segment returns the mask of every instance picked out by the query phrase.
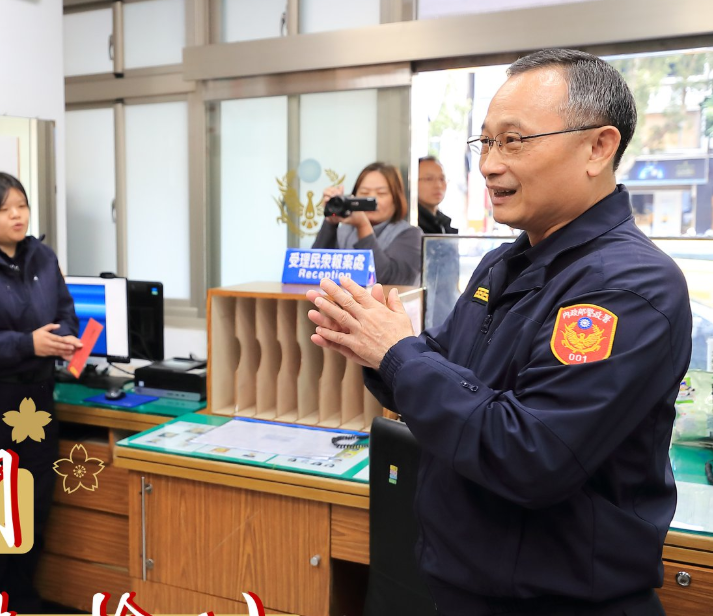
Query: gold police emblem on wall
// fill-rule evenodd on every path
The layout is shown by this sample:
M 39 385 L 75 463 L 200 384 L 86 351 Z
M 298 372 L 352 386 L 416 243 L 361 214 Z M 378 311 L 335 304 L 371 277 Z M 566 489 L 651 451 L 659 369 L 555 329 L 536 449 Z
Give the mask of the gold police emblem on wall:
M 281 178 L 276 178 L 281 197 L 273 197 L 281 213 L 276 222 L 286 224 L 291 232 L 299 237 L 312 236 L 318 233 L 324 214 L 324 206 L 322 197 L 318 202 L 314 203 L 315 191 L 311 190 L 306 191 L 307 202 L 303 204 L 300 199 L 298 190 L 295 185 L 297 180 L 308 184 L 316 182 L 322 175 L 321 165 L 315 159 L 306 159 L 300 163 L 298 170 L 291 169 Z M 328 186 L 334 187 L 344 183 L 345 175 L 340 177 L 338 173 L 330 169 L 325 169 L 324 173 L 329 181 Z

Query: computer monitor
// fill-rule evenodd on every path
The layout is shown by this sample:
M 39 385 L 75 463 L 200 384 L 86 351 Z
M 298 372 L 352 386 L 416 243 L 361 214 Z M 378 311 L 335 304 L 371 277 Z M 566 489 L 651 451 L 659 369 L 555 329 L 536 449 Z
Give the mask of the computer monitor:
M 162 282 L 128 280 L 128 291 L 130 348 L 131 358 L 158 361 L 164 359 L 164 311 L 163 286 Z
M 93 318 L 103 325 L 103 329 L 90 355 L 105 358 L 109 361 L 128 362 L 130 358 L 128 314 L 128 287 L 126 278 L 106 278 L 98 277 L 66 276 L 65 281 L 75 304 L 75 311 L 79 320 L 79 337 L 82 335 L 89 319 Z

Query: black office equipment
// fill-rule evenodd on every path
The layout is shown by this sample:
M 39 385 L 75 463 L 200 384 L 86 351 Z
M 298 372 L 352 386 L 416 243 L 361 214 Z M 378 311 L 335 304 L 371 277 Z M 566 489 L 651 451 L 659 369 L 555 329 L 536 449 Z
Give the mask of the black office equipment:
M 413 510 L 420 456 L 420 448 L 406 424 L 377 416 L 372 423 L 369 445 L 370 509 L 370 567 L 364 616 L 383 616 L 387 614 L 408 614 L 412 616 L 436 616 L 435 606 L 417 566 L 415 548 L 418 535 L 417 525 Z
M 174 358 L 155 362 L 147 366 L 135 369 L 136 393 L 196 401 L 206 399 L 207 374 L 206 361 L 181 358 Z
M 156 361 L 164 359 L 164 306 L 163 283 L 154 281 L 128 280 L 129 329 L 130 337 L 130 354 L 132 359 L 141 359 Z

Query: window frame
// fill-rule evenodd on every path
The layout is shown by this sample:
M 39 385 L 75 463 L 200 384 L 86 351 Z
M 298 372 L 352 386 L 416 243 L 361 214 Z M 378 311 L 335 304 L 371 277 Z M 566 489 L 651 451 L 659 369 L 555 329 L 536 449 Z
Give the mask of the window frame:
M 399 86 L 417 72 L 509 62 L 531 49 L 555 46 L 576 47 L 602 56 L 637 51 L 656 51 L 713 45 L 713 4 L 702 7 L 694 0 L 650 0 L 648 11 L 641 13 L 639 0 L 608 0 L 416 21 L 416 0 L 382 0 L 382 23 L 376 26 L 312 34 L 297 34 L 299 0 L 286 0 L 288 22 L 286 37 L 234 43 L 219 43 L 221 0 L 186 0 L 186 44 L 182 64 L 127 70 L 120 79 L 116 73 L 65 78 L 66 109 L 125 103 L 162 102 L 177 96 L 188 102 L 191 294 L 190 300 L 169 300 L 166 306 L 167 325 L 202 327 L 211 268 L 207 239 L 210 235 L 207 125 L 208 105 L 213 101 L 229 98 L 264 95 L 264 91 L 277 95 L 329 91 L 329 82 L 352 81 L 354 87 L 388 87 L 389 80 Z M 63 0 L 65 13 L 113 6 L 120 9 L 121 1 L 95 0 Z M 498 35 L 504 22 L 515 28 L 517 36 L 504 39 Z M 407 176 L 417 177 L 417 162 L 412 155 Z M 411 211 L 416 209 L 415 194 L 411 194 Z M 669 11 L 675 10 L 678 18 L 672 22 Z M 567 29 L 554 25 L 567 22 Z M 324 53 L 338 48 L 340 53 Z M 127 238 L 122 238 L 124 252 Z

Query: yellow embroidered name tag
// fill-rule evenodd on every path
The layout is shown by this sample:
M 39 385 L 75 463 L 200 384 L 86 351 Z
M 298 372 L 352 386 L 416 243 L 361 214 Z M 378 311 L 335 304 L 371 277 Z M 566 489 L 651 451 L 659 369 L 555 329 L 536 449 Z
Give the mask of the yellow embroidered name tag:
M 473 297 L 473 299 L 482 303 L 487 304 L 489 296 L 489 289 L 482 287 L 478 287 L 478 288 Z
M 551 340 L 551 349 L 555 357 L 563 364 L 578 364 L 589 363 L 605 359 L 610 356 L 614 339 L 618 318 L 614 313 L 602 307 L 590 304 L 579 304 L 571 306 L 560 308 L 555 323 Z

